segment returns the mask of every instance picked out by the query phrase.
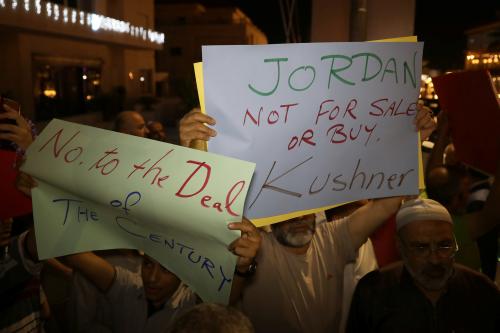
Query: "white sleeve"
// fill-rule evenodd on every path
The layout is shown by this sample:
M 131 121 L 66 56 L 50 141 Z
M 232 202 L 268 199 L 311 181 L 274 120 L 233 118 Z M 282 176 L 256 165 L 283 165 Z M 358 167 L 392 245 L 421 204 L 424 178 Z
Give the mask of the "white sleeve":
M 377 269 L 378 265 L 377 261 L 371 240 L 369 239 L 358 249 L 358 256 L 354 264 L 354 280 L 358 281 L 365 275 L 370 272 Z
M 106 297 L 111 303 L 116 302 L 125 302 L 128 295 L 135 295 L 143 288 L 141 276 L 140 274 L 131 272 L 123 268 L 118 266 L 114 266 L 115 270 L 115 279 L 106 294 Z

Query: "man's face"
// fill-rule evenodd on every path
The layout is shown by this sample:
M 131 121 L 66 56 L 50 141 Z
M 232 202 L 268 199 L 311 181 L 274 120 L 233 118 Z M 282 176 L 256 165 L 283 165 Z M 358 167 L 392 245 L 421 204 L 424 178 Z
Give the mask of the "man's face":
M 310 214 L 295 218 L 279 223 L 272 225 L 272 229 L 273 233 L 276 238 L 282 245 L 297 248 L 302 247 L 308 245 L 311 241 L 315 231 L 315 214 Z
M 149 256 L 145 255 L 143 259 L 142 268 L 142 277 L 146 298 L 153 303 L 154 306 L 161 306 L 175 292 L 181 282 L 178 277 L 164 268 L 156 261 Z
M 402 228 L 399 233 L 399 246 L 405 265 L 417 284 L 429 291 L 438 291 L 443 289 L 453 272 L 453 267 L 456 243 L 453 234 L 452 224 L 440 221 L 419 221 L 410 223 Z
M 146 126 L 144 119 L 140 114 L 136 113 L 131 113 L 124 119 L 120 129 L 120 132 L 140 137 L 146 137 L 149 132 L 148 128 Z
M 148 125 L 149 134 L 149 138 L 159 141 L 165 142 L 166 140 L 166 134 L 163 125 L 159 122 L 154 122 Z

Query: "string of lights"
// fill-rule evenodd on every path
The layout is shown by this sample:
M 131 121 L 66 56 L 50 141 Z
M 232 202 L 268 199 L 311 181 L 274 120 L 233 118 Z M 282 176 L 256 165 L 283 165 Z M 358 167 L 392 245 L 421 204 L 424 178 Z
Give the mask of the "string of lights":
M 90 13 L 45 1 L 37 0 L 0 0 L 0 10 L 10 10 L 16 12 L 23 11 L 26 13 L 34 13 L 37 15 L 43 15 L 48 19 L 65 24 L 77 24 L 88 28 L 95 32 L 100 31 L 105 31 L 125 34 L 161 45 L 164 44 L 165 37 L 163 33 L 139 26 L 135 26 L 128 22 L 94 13 Z

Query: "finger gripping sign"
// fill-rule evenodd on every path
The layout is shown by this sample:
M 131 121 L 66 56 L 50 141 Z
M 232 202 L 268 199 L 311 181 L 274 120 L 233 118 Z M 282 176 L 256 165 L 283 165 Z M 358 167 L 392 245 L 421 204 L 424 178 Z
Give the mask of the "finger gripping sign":
M 169 144 L 54 119 L 27 150 L 27 159 L 21 170 L 36 178 L 39 185 L 32 190 L 33 207 L 39 256 L 43 259 L 86 251 L 121 248 L 139 249 L 153 257 L 178 276 L 206 301 L 227 303 L 230 292 L 236 259 L 226 248 L 240 234 L 227 228 L 227 223 L 241 221 L 245 198 L 255 166 L 255 164 Z
M 217 120 L 216 128 L 218 135 L 209 142 L 209 151 L 253 162 L 257 165 L 245 206 L 245 215 L 252 219 L 271 221 L 273 217 L 361 199 L 414 194 L 418 194 L 418 138 L 412 122 L 417 112 L 416 104 L 419 93 L 423 44 L 411 42 L 365 43 L 323 43 L 239 46 L 203 46 L 204 99 L 206 112 Z

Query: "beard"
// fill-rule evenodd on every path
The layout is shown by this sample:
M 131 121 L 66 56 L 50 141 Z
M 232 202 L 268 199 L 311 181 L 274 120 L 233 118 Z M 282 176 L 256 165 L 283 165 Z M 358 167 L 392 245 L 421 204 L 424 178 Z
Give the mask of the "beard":
M 315 231 L 314 228 L 309 228 L 305 231 L 297 232 L 290 231 L 286 232 L 281 228 L 273 229 L 273 233 L 276 238 L 282 245 L 295 248 L 299 248 L 305 246 L 311 242 Z
M 415 270 L 407 264 L 407 260 L 403 257 L 406 268 L 410 274 L 413 278 L 420 286 L 429 291 L 437 291 L 441 290 L 445 288 L 449 279 L 453 273 L 453 264 L 440 264 L 436 265 L 428 263 L 423 266 L 419 269 Z

